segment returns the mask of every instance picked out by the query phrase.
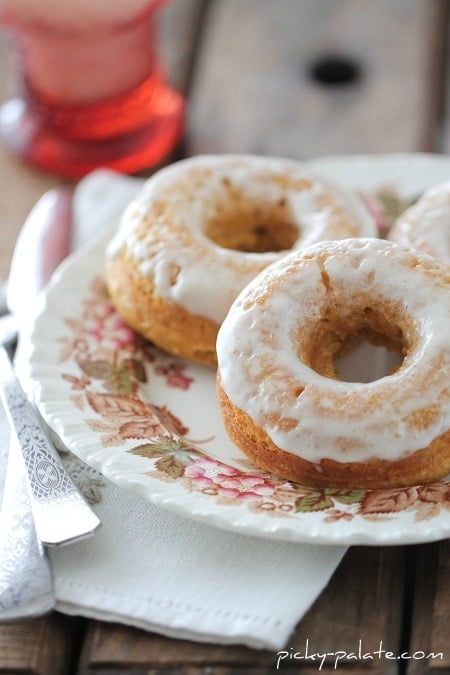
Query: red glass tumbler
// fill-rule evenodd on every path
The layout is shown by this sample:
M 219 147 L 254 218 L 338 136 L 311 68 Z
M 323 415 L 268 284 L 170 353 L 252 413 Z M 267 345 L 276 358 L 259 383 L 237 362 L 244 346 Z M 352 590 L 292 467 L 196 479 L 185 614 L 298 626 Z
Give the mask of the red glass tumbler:
M 164 0 L 141 1 L 139 9 L 132 17 L 92 20 L 86 23 L 63 19 L 6 15 L 1 17 L 3 25 L 10 29 L 17 62 L 16 71 L 19 79 L 16 96 L 3 105 L 0 112 L 0 130 L 8 147 L 29 163 L 62 176 L 78 178 L 99 167 L 107 167 L 126 173 L 132 173 L 158 164 L 174 147 L 180 139 L 183 128 L 184 98 L 166 83 L 159 63 L 157 51 L 155 14 Z

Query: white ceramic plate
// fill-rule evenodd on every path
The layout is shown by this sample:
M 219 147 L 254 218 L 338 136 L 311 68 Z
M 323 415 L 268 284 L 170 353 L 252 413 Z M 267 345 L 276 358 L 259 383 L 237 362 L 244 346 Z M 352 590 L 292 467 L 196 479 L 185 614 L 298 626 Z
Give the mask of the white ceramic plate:
M 102 278 L 103 252 L 111 231 L 105 231 L 101 239 L 79 251 L 60 268 L 46 294 L 44 307 L 38 316 L 25 351 L 31 354 L 26 373 L 38 406 L 47 423 L 69 449 L 121 487 L 135 491 L 160 506 L 198 520 L 245 534 L 293 541 L 335 544 L 401 544 L 436 540 L 450 535 L 450 483 L 446 480 L 433 485 L 378 491 L 315 489 L 277 479 L 252 467 L 225 434 L 216 402 L 214 372 L 168 356 L 136 337 L 119 319 L 105 293 Z M 324 158 L 310 163 L 316 170 L 345 185 L 355 188 L 367 195 L 383 229 L 387 226 L 386 211 L 395 212 L 430 185 L 450 177 L 450 159 L 442 156 L 399 155 Z

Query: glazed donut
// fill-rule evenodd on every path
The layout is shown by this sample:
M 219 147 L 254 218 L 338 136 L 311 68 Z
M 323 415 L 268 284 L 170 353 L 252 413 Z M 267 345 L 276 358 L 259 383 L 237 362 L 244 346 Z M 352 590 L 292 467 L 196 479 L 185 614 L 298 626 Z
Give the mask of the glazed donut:
M 450 332 L 450 269 L 433 258 L 382 239 L 351 239 L 337 242 L 323 242 L 291 254 L 264 270 L 239 295 L 220 329 L 217 343 L 219 404 L 227 432 L 236 445 L 260 467 L 287 479 L 311 485 L 356 488 L 374 488 L 404 486 L 434 481 L 450 473 L 450 350 L 448 344 Z M 366 333 L 376 341 L 381 337 L 401 350 L 404 360 L 395 372 L 368 383 L 342 381 L 337 377 L 333 359 L 349 338 Z
M 396 221 L 388 234 L 388 238 L 399 243 L 424 252 L 450 264 L 450 181 L 446 181 L 427 190 L 418 201 L 403 212 Z
M 120 314 L 130 326 L 168 352 L 208 365 L 216 365 L 215 345 L 218 328 L 237 294 L 261 270 L 293 249 L 324 239 L 335 239 L 353 236 L 377 236 L 372 218 L 356 197 L 313 175 L 297 161 L 240 155 L 217 156 L 200 156 L 175 163 L 160 171 L 147 181 L 140 194 L 125 211 L 119 230 L 107 251 L 105 273 L 110 295 Z

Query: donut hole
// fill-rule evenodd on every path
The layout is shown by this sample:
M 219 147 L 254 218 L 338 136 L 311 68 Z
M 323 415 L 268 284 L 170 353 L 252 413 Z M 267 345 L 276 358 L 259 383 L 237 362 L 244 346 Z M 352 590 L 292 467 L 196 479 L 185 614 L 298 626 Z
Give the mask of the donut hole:
M 222 248 L 245 252 L 261 253 L 285 251 L 290 250 L 298 239 L 300 234 L 298 226 L 292 220 L 286 199 L 280 196 L 275 202 L 265 202 L 260 199 L 254 199 L 235 190 L 231 198 L 217 199 L 214 210 L 206 220 L 204 227 L 204 234 L 213 242 Z
M 391 374 L 401 366 L 416 340 L 410 325 L 405 316 L 396 321 L 396 313 L 386 306 L 380 307 L 365 306 L 346 313 L 341 309 L 333 305 L 316 325 L 310 339 L 310 348 L 307 357 L 307 364 L 317 372 L 325 377 L 352 382 L 371 382 Z
M 392 374 L 402 365 L 404 358 L 402 344 L 393 342 L 384 335 L 378 333 L 365 331 L 350 340 L 350 347 L 344 343 L 343 347 L 335 356 L 333 360 L 335 371 L 338 379 L 350 382 L 370 382 Z

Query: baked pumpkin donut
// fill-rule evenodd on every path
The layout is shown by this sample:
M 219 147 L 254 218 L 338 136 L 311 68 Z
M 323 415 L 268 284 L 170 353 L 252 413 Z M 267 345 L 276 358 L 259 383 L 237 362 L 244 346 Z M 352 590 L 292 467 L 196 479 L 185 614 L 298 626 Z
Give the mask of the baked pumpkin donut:
M 219 402 L 226 430 L 234 443 L 260 467 L 287 479 L 312 485 L 357 488 L 376 488 L 413 485 L 438 480 L 450 472 L 450 268 L 433 258 L 385 240 L 351 239 L 337 242 L 323 242 L 291 254 L 264 270 L 238 296 L 220 329 L 217 342 Z M 364 333 L 398 346 L 404 359 L 396 371 L 369 383 L 341 381 L 336 374 L 334 359 L 349 339 Z
M 429 189 L 420 197 L 418 201 L 403 212 L 395 222 L 388 234 L 388 238 L 402 244 L 427 253 L 445 262 L 450 265 L 450 181 L 445 181 Z
M 266 266 L 285 255 L 287 251 L 324 239 L 337 239 L 356 236 L 377 236 L 372 218 L 356 197 L 315 176 L 300 163 L 289 160 L 241 155 L 215 156 L 200 156 L 175 163 L 157 173 L 147 181 L 140 194 L 125 211 L 119 230 L 108 249 L 106 259 L 106 280 L 112 300 L 125 321 L 135 330 L 168 352 L 208 365 L 216 365 L 215 343 L 218 329 L 234 299 L 245 285 Z

